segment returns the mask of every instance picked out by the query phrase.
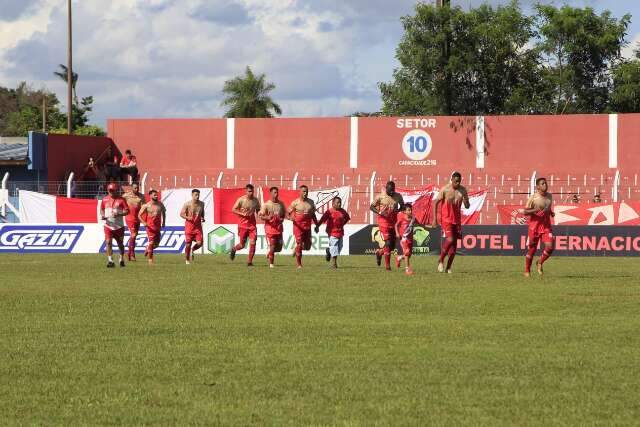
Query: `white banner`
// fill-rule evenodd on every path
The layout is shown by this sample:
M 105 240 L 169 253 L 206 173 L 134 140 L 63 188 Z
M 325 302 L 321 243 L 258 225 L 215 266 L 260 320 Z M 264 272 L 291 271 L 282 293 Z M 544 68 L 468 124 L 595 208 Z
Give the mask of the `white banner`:
M 337 187 L 339 188 L 315 191 L 310 191 L 308 197 L 315 202 L 317 211 L 320 215 L 326 211 L 327 209 L 331 207 L 331 203 L 334 197 L 339 196 L 342 200 L 342 208 L 348 212 L 349 206 L 349 201 L 351 193 L 351 187 L 349 186 Z
M 184 220 L 180 216 L 180 212 L 184 204 L 190 200 L 192 196 L 192 188 L 187 189 L 166 189 L 161 192 L 162 202 L 164 204 L 167 211 L 166 222 L 169 225 L 184 225 Z M 213 188 L 198 188 L 200 191 L 200 199 L 205 205 L 205 220 L 208 221 L 213 222 Z
M 33 224 L 54 224 L 57 222 L 56 209 L 56 197 L 51 195 L 23 190 L 19 190 L 19 209 L 21 221 L 22 223 Z

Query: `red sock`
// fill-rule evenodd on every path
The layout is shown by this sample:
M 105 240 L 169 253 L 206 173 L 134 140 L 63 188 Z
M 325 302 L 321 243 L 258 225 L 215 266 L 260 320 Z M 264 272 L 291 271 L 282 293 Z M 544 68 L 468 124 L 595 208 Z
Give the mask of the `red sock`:
M 525 259 L 525 272 L 530 273 L 531 267 L 536 251 L 536 247 L 535 246 L 533 247 L 529 247 Z
M 553 251 L 553 249 L 546 249 L 546 247 L 543 251 L 542 255 L 540 258 L 540 265 L 543 265 L 546 260 L 549 259 Z
M 383 249 L 379 249 L 375 251 L 376 255 L 381 256 L 383 255 L 384 251 Z
M 450 243 L 448 253 L 447 269 L 448 271 L 451 267 L 457 251 L 457 241 L 454 240 L 454 241 Z
M 301 266 L 302 264 L 302 247 L 299 245 L 297 245 L 295 250 L 296 258 L 296 262 L 298 266 Z
M 385 267 L 388 269 L 390 269 L 391 251 L 389 247 L 385 246 L 384 251 L 383 249 L 385 263 Z
M 234 249 L 237 251 L 243 249 L 244 247 L 244 242 L 239 242 L 239 243 L 235 245 Z
M 275 257 L 274 253 L 273 248 L 270 248 L 270 249 L 267 256 L 268 256 L 269 263 L 272 264 L 274 263 L 274 259 Z
M 130 256 L 134 256 L 135 254 L 135 237 L 133 236 L 131 236 L 128 242 L 128 253 Z
M 153 259 L 153 249 L 154 251 L 153 243 L 150 243 L 147 247 L 147 255 L 149 259 Z
M 248 262 L 250 264 L 252 263 L 254 255 L 255 255 L 256 245 L 255 243 L 250 243 L 249 247 Z
M 191 242 L 189 242 L 186 244 L 185 251 L 185 256 L 187 261 L 191 260 L 190 259 L 191 249 Z
M 445 256 L 447 255 L 450 249 L 451 243 L 452 242 L 447 239 L 445 239 L 443 245 L 441 249 L 439 260 L 439 263 L 443 263 L 444 261 Z

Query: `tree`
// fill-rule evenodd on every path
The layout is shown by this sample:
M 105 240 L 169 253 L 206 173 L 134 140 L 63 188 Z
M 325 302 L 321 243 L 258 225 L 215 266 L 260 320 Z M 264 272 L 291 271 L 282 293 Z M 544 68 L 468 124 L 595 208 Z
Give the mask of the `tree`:
M 539 46 L 546 64 L 543 68 L 543 76 L 553 88 L 551 102 L 554 113 L 595 113 L 607 111 L 612 81 L 610 71 L 621 60 L 620 53 L 631 17 L 628 13 L 618 20 L 612 17 L 608 10 L 597 16 L 592 8 L 574 8 L 569 6 L 557 7 L 538 4 L 536 8 L 538 14 L 539 28 L 541 39 Z
M 622 113 L 636 112 L 640 112 L 640 46 L 635 52 L 635 59 L 621 62 L 613 70 L 613 90 L 611 94 L 611 111 Z
M 67 83 L 68 79 L 68 67 L 62 64 L 59 64 L 59 71 L 54 71 L 53 75 L 54 74 L 66 83 Z M 78 99 L 76 91 L 76 86 L 79 76 L 77 72 L 72 72 L 72 86 L 74 101 L 75 104 L 78 104 Z
M 7 136 L 27 136 L 30 130 L 38 131 L 42 131 L 42 112 L 43 100 L 46 100 L 46 125 L 48 129 L 63 126 L 65 122 L 65 116 L 59 111 L 59 102 L 55 94 L 49 92 L 44 89 L 38 90 L 34 90 L 28 86 L 26 82 L 21 82 L 15 89 L 0 87 L 0 135 Z
M 226 97 L 220 105 L 228 107 L 225 117 L 234 118 L 245 118 L 249 117 L 260 118 L 267 118 L 274 117 L 274 114 L 281 115 L 282 111 L 279 105 L 273 101 L 269 94 L 276 86 L 272 83 L 267 83 L 265 75 L 261 74 L 257 76 L 253 73 L 250 67 L 247 67 L 244 75 L 228 80 L 224 83 L 223 92 Z
M 394 71 L 392 82 L 379 84 L 383 100 L 383 113 L 397 115 L 416 115 L 439 114 L 443 115 L 515 112 L 527 112 L 531 110 L 529 103 L 537 98 L 533 91 L 541 86 L 539 76 L 530 70 L 537 68 L 537 55 L 535 50 L 528 48 L 527 44 L 534 35 L 532 19 L 523 15 L 515 0 L 510 5 L 493 8 L 486 4 L 466 12 L 459 7 L 436 7 L 422 2 L 415 6 L 415 16 L 406 16 L 401 19 L 405 32 L 396 52 L 400 67 Z

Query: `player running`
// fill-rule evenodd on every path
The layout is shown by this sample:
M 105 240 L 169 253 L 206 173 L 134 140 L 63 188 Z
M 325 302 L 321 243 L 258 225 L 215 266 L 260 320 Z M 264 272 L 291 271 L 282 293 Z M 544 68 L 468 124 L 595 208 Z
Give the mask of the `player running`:
M 396 226 L 396 234 L 400 239 L 400 245 L 402 250 L 402 254 L 398 255 L 396 259 L 396 267 L 400 269 L 402 261 L 406 260 L 405 274 L 409 275 L 413 275 L 413 271 L 410 264 L 410 259 L 412 254 L 413 244 L 413 233 L 415 225 L 419 225 L 416 219 L 413 215 L 411 203 L 406 203 L 403 210 L 398 215 Z
M 433 210 L 433 228 L 437 227 L 437 215 L 438 205 L 442 204 L 441 213 L 441 223 L 444 240 L 440 255 L 438 267 L 438 272 L 445 272 L 444 259 L 448 255 L 446 270 L 447 273 L 452 273 L 451 267 L 457 251 L 457 244 L 459 239 L 461 239 L 461 206 L 464 205 L 465 209 L 469 209 L 470 204 L 467 190 L 461 184 L 462 175 L 458 172 L 454 172 L 451 177 L 450 183 L 443 187 L 435 200 Z
M 376 250 L 376 256 L 377 266 L 381 265 L 382 256 L 384 255 L 386 270 L 390 271 L 391 267 L 390 263 L 391 257 L 391 253 L 396 245 L 396 232 L 395 227 L 398 213 L 404 206 L 403 196 L 395 191 L 395 184 L 392 180 L 385 184 L 385 190 L 374 199 L 370 206 L 370 210 L 377 215 L 377 222 L 385 243 L 383 248 Z
M 130 233 L 127 256 L 129 261 L 136 261 L 135 256 L 135 245 L 140 226 L 140 221 L 138 217 L 139 212 L 142 205 L 145 201 L 145 198 L 143 194 L 139 192 L 139 187 L 138 183 L 133 183 L 126 192 L 122 196 L 128 205 L 129 213 L 125 218 L 126 224 Z
M 270 268 L 274 268 L 275 253 L 280 252 L 283 246 L 283 222 L 285 217 L 286 209 L 284 203 L 278 199 L 279 189 L 276 187 L 271 187 L 269 191 L 270 193 L 270 200 L 266 201 L 259 213 L 259 218 L 265 222 L 265 232 L 269 246 L 269 251 L 267 255 Z
M 543 252 L 536 264 L 538 273 L 543 276 L 543 265 L 553 252 L 554 248 L 554 239 L 551 224 L 551 219 L 555 214 L 552 209 L 552 197 L 551 193 L 547 192 L 548 186 L 545 178 L 538 178 L 536 181 L 536 191 L 528 200 L 523 213 L 529 217 L 528 226 L 528 249 L 525 261 L 525 277 L 530 277 L 530 271 L 532 262 L 536 252 L 540 239 L 544 245 Z
M 148 194 L 151 200 L 141 207 L 138 217 L 143 225 L 145 226 L 148 240 L 148 244 L 144 254 L 148 259 L 149 266 L 154 264 L 153 250 L 158 247 L 161 237 L 161 229 L 165 226 L 166 220 L 166 211 L 165 207 L 158 199 L 158 192 L 155 190 L 150 190 Z
M 260 210 L 260 204 L 258 200 L 254 195 L 254 186 L 248 183 L 245 187 L 247 193 L 236 200 L 231 212 L 238 216 L 240 220 L 238 227 L 239 242 L 230 252 L 230 259 L 234 260 L 236 255 L 236 251 L 244 249 L 247 239 L 249 239 L 249 250 L 247 266 L 252 267 L 256 248 L 257 234 L 256 215 Z
M 117 194 L 118 186 L 114 183 L 110 183 L 107 187 L 108 195 L 102 199 L 100 207 L 100 217 L 105 222 L 104 227 L 106 250 L 108 259 L 107 268 L 115 268 L 112 256 L 113 255 L 112 240 L 116 241 L 120 252 L 119 263 L 120 267 L 125 267 L 124 258 L 124 246 L 123 242 L 125 229 L 124 228 L 124 217 L 129 214 L 129 209 L 124 199 Z
M 311 227 L 312 223 L 317 225 L 317 219 L 315 215 L 316 208 L 314 202 L 308 198 L 308 188 L 305 184 L 300 187 L 300 197 L 294 200 L 290 205 L 287 212 L 288 217 L 293 223 L 293 231 L 296 242 L 295 255 L 298 270 L 302 268 L 302 251 L 311 249 L 312 240 L 311 239 Z
M 185 240 L 186 244 L 185 251 L 186 264 L 189 265 L 194 259 L 194 253 L 203 246 L 203 232 L 202 225 L 205 221 L 204 214 L 204 203 L 199 200 L 200 194 L 200 190 L 196 189 L 192 189 L 192 199 L 184 204 L 179 215 L 185 220 Z M 191 246 L 193 241 L 195 241 L 195 246 Z
M 325 211 L 315 227 L 315 232 L 319 233 L 319 227 L 324 223 L 326 223 L 326 232 L 329 236 L 329 248 L 326 249 L 326 262 L 332 261 L 331 268 L 338 269 L 337 259 L 343 247 L 344 227 L 351 219 L 349 215 L 342 207 L 342 199 L 337 196 L 332 199 L 332 207 Z

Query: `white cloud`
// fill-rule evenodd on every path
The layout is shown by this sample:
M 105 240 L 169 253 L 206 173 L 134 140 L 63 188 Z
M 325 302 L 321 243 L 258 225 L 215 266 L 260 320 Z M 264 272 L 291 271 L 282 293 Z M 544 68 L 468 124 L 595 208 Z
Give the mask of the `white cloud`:
M 622 49 L 622 56 L 628 59 L 636 58 L 635 57 L 635 51 L 640 49 L 640 32 L 639 32 L 632 38 L 630 38 L 630 42 Z

